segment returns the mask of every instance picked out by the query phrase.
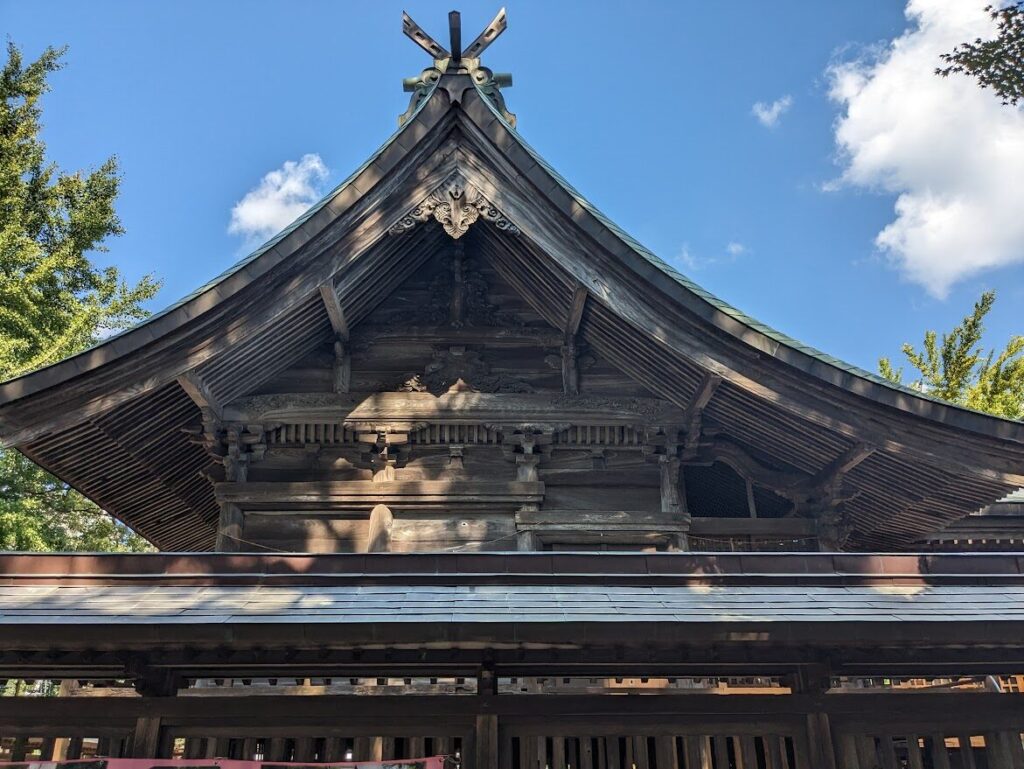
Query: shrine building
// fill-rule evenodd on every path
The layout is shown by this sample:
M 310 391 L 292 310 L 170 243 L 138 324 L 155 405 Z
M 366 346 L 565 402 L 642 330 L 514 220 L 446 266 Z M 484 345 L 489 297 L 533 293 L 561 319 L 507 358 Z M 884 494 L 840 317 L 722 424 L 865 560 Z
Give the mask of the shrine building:
M 404 83 L 412 98 L 397 130 L 356 172 L 270 242 L 172 307 L 82 353 L 0 385 L 0 443 L 17 449 L 142 535 L 160 552 L 141 554 L 1 554 L 0 559 L 0 679 L 52 683 L 57 696 L 0 696 L 0 759 L 33 761 L 94 756 L 317 762 L 396 760 L 441 755 L 469 769 L 1022 769 L 1024 754 L 1024 498 L 1006 496 L 1024 486 L 1024 424 L 965 409 L 891 383 L 809 347 L 727 305 L 647 250 L 592 205 L 526 143 L 506 102 L 512 77 L 486 68 L 483 54 L 507 26 L 504 11 L 467 46 L 455 12 L 443 46 L 405 15 L 404 32 L 429 55 L 429 67 Z

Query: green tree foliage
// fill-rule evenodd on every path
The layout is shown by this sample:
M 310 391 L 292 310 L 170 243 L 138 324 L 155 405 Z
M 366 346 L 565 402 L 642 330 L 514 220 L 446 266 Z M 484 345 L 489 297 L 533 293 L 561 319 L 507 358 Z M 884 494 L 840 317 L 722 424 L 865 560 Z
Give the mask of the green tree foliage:
M 63 49 L 48 48 L 38 59 L 26 65 L 18 48 L 9 42 L 7 62 L 0 73 L 0 380 L 17 376 L 83 350 L 104 336 L 127 327 L 146 316 L 141 304 L 155 294 L 159 284 L 148 275 L 132 286 L 113 267 L 100 268 L 91 261 L 89 252 L 104 251 L 104 241 L 123 232 L 114 208 L 119 184 L 117 161 L 113 156 L 92 172 L 65 173 L 46 160 L 44 143 L 40 140 L 41 116 L 40 98 L 48 89 L 48 77 L 62 67 Z M 136 550 L 146 544 L 86 499 L 15 451 L 0 449 L 0 548 L 42 550 Z
M 945 77 L 953 73 L 964 73 L 975 77 L 983 88 L 992 88 L 1005 104 L 1016 105 L 1024 96 L 1024 0 L 1020 0 L 998 8 L 990 5 L 985 9 L 998 24 L 998 32 L 996 38 L 987 41 L 979 38 L 973 42 L 959 45 L 950 53 L 940 57 L 948 66 L 936 69 L 936 73 Z
M 984 318 L 990 311 L 995 300 L 995 293 L 990 291 L 983 294 L 972 310 L 951 332 L 942 335 L 941 341 L 935 331 L 927 331 L 920 351 L 908 342 L 902 346 L 902 352 L 918 377 L 909 383 L 910 387 L 941 399 L 1000 416 L 1015 419 L 1024 418 L 1024 336 L 1013 336 L 1001 351 L 983 349 L 981 343 L 984 330 Z M 879 360 L 879 369 L 882 376 L 899 385 L 903 381 L 903 368 L 897 369 L 887 357 Z

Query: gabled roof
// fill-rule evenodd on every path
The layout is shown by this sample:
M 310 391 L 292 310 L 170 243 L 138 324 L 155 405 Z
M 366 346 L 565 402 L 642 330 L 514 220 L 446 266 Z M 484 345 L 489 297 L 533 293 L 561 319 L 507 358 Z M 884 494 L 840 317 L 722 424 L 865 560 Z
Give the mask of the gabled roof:
M 332 285 L 350 326 L 357 325 L 448 237 L 438 226 L 399 226 L 454 177 L 478 191 L 494 208 L 466 236 L 552 326 L 563 328 L 577 289 L 589 295 L 578 332 L 595 352 L 663 398 L 686 410 L 711 375 L 721 381 L 704 415 L 779 468 L 816 477 L 866 445 L 870 451 L 845 476 L 858 495 L 846 504 L 857 527 L 852 544 L 865 548 L 903 543 L 996 500 L 1024 483 L 1024 425 L 954 406 L 897 386 L 801 344 L 739 312 L 688 280 L 619 229 L 549 167 L 522 139 L 466 73 L 444 73 L 402 127 L 359 170 L 269 243 L 193 294 L 131 330 L 64 361 L 0 385 L 0 440 L 16 446 L 167 550 L 212 547 L 217 515 L 210 484 L 201 474 L 209 460 L 181 429 L 199 423 L 199 409 L 177 382 L 186 373 L 197 372 L 213 402 L 226 403 L 246 393 L 327 340 L 333 332 L 319 289 Z

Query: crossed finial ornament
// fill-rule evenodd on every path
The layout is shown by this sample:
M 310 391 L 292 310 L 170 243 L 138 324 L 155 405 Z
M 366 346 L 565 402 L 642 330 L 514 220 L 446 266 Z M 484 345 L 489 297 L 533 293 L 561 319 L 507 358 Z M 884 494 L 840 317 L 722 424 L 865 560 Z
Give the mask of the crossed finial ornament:
M 481 54 L 507 29 L 506 11 L 503 7 L 491 22 L 466 49 L 462 48 L 461 15 L 457 10 L 449 13 L 450 50 L 439 43 L 421 28 L 407 13 L 403 11 L 403 33 L 433 58 L 433 66 L 426 69 L 417 77 L 407 78 L 402 82 L 404 90 L 413 94 L 406 112 L 399 117 L 399 125 L 404 124 L 414 113 L 443 75 L 447 73 L 463 73 L 470 76 L 481 93 L 488 98 L 509 124 L 514 127 L 516 122 L 515 115 L 507 110 L 500 88 L 512 86 L 512 76 L 506 73 L 495 73 L 480 63 Z

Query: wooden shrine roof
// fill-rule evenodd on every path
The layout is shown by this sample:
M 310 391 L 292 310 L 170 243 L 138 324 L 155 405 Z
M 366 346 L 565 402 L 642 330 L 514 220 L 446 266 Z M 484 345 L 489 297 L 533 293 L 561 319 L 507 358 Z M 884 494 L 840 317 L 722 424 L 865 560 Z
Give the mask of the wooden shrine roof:
M 416 637 L 421 644 L 460 644 L 494 637 L 506 645 L 542 643 L 603 644 L 727 642 L 786 645 L 806 643 L 953 646 L 1019 646 L 1024 620 L 1024 555 L 905 556 L 808 554 L 501 554 L 473 555 L 393 554 L 311 556 L 174 554 L 130 555 L 0 555 L 0 638 L 8 649 L 44 649 L 125 643 L 158 645 L 168 653 L 174 644 L 229 646 L 269 639 L 297 648 L 316 643 L 385 645 Z
M 562 585 L 472 586 L 340 586 L 336 587 L 238 586 L 209 587 L 198 590 L 144 586 L 103 587 L 43 586 L 0 588 L 0 622 L 6 625 L 49 623 L 124 625 L 288 623 L 379 624 L 406 623 L 491 623 L 516 624 L 564 622 L 792 623 L 797 622 L 1011 622 L 1024 623 L 1024 585 L 991 587 L 895 586 L 880 591 L 877 587 L 697 586 L 659 586 L 655 587 Z
M 457 72 L 442 76 L 399 131 L 355 173 L 282 233 L 213 282 L 137 327 L 74 357 L 0 385 L 0 441 L 21 450 L 164 549 L 205 551 L 214 545 L 218 506 L 207 474 L 211 458 L 182 431 L 200 423 L 200 408 L 180 382 L 185 375 L 197 377 L 209 402 L 226 404 L 248 393 L 332 337 L 333 300 L 350 327 L 358 324 L 449 238 L 434 222 L 407 226 L 422 203 L 454 178 L 478 191 L 493 206 L 466 238 L 556 330 L 571 322 L 574 296 L 588 297 L 578 328 L 580 337 L 598 355 L 660 397 L 687 411 L 712 377 L 721 383 L 703 411 L 720 432 L 770 460 L 779 471 L 820 478 L 860 451 L 865 458 L 844 476 L 857 495 L 846 504 L 855 528 L 851 548 L 900 547 L 1024 485 L 1024 424 L 970 411 L 897 386 L 794 341 L 734 309 L 679 274 L 615 226 L 547 165 L 522 139 L 468 75 Z

